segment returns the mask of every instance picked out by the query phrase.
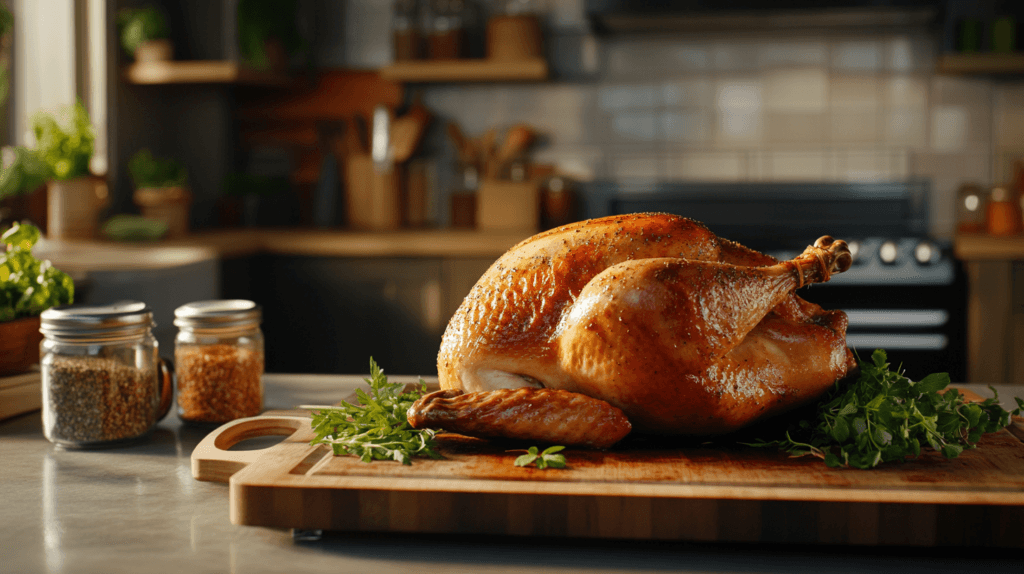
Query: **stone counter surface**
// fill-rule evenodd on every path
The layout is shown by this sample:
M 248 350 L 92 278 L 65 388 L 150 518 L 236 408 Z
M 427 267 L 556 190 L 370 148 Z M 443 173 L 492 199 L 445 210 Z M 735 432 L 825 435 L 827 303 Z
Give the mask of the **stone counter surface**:
M 172 412 L 146 440 L 131 446 L 106 450 L 76 451 L 57 448 L 44 439 L 38 411 L 0 422 L 0 572 L 202 573 L 315 572 L 319 573 L 504 572 L 907 572 L 1020 572 L 1020 557 L 988 550 L 936 549 L 825 548 L 602 541 L 544 540 L 495 537 L 463 538 L 329 533 L 319 540 L 304 540 L 285 529 L 233 526 L 228 519 L 228 485 L 193 480 L 190 467 L 191 451 L 211 429 L 184 426 Z M 362 383 L 362 377 L 323 375 L 270 375 L 265 376 L 267 409 L 285 409 L 302 404 L 331 404 L 341 399 Z M 1020 388 L 1002 387 L 999 396 L 1008 407 L 1014 395 L 1024 394 Z M 965 385 L 983 396 L 991 396 L 984 385 Z

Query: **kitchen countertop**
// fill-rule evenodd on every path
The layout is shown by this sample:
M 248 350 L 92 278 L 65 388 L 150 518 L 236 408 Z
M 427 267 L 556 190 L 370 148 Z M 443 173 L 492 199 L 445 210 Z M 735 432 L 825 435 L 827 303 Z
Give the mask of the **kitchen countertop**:
M 37 572 L 197 572 L 372 572 L 380 574 L 414 572 L 809 572 L 990 572 L 1020 572 L 1019 555 L 986 549 L 844 548 L 616 541 L 592 541 L 490 537 L 469 538 L 384 534 L 380 535 L 327 533 L 322 538 L 307 540 L 285 529 L 233 526 L 228 519 L 228 485 L 195 481 L 191 476 L 190 457 L 195 446 L 211 429 L 183 425 L 172 412 L 143 442 L 116 449 L 85 451 L 66 450 L 53 446 L 43 436 L 38 411 L 0 422 L 0 550 L 0 572 L 32 573 Z M 266 408 L 287 409 L 300 404 L 335 403 L 361 384 L 362 377 L 333 375 L 266 375 Z M 1024 396 L 1024 387 L 996 387 L 1005 406 L 1011 406 L 1013 396 Z M 985 385 L 960 385 L 984 396 L 991 396 Z
M 37 257 L 51 260 L 55 266 L 70 273 L 103 270 L 148 269 L 178 266 L 205 259 L 242 257 L 264 253 L 282 255 L 363 257 L 498 257 L 517 243 L 533 235 L 531 231 L 494 232 L 456 229 L 434 230 L 430 229 L 371 232 L 332 230 L 261 228 L 197 231 L 179 238 L 148 242 L 126 242 L 42 239 L 33 250 Z

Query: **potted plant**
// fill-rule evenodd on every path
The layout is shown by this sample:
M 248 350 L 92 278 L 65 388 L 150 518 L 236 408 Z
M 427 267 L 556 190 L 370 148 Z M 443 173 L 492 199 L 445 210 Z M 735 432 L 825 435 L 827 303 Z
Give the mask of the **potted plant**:
M 297 25 L 298 13 L 298 0 L 239 0 L 237 10 L 237 31 L 240 55 L 243 62 L 254 69 L 279 72 L 287 69 L 287 59 L 305 45 Z
M 70 277 L 52 266 L 49 262 L 36 259 L 30 251 L 41 235 L 39 229 L 32 224 L 15 224 L 0 236 L 4 250 L 0 254 L 0 377 L 22 372 L 39 361 L 39 344 L 41 340 L 39 315 L 51 306 L 71 304 L 74 297 L 74 284 Z
M 124 50 L 138 62 L 167 61 L 173 59 L 173 45 L 169 39 L 170 30 L 163 12 L 155 6 L 147 6 L 138 8 L 125 8 L 119 11 L 117 20 L 121 44 Z
M 91 239 L 97 234 L 99 211 L 107 204 L 106 185 L 97 185 L 97 180 L 90 175 L 89 165 L 94 149 L 94 134 L 87 112 L 80 101 L 64 111 L 71 118 L 66 126 L 61 126 L 53 115 L 41 112 L 33 117 L 33 129 L 36 140 L 35 154 L 45 166 L 48 181 L 47 196 L 47 236 L 57 239 Z
M 155 158 L 149 149 L 142 149 L 135 154 L 129 162 L 128 168 L 135 187 L 133 198 L 144 217 L 161 221 L 167 224 L 168 235 L 173 237 L 187 234 L 189 227 L 189 213 L 192 197 L 187 187 L 188 174 L 185 166 L 172 158 Z

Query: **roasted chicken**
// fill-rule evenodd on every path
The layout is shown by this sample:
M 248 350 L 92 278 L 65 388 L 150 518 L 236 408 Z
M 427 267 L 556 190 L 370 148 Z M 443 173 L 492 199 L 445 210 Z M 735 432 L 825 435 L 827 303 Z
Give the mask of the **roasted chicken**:
M 857 365 L 845 342 L 847 319 L 842 311 L 827 311 L 798 297 L 793 291 L 807 284 L 828 281 L 830 274 L 847 270 L 853 260 L 845 243 L 824 236 L 793 260 L 781 262 L 715 235 L 699 222 L 667 214 L 633 214 L 584 221 L 541 233 L 516 245 L 494 263 L 473 288 L 447 326 L 438 357 L 439 380 L 447 395 L 422 400 L 410 410 L 417 425 L 456 429 L 459 418 L 476 420 L 475 425 L 460 425 L 466 434 L 554 441 L 588 427 L 599 435 L 608 430 L 572 413 L 573 403 L 531 389 L 576 393 L 604 401 L 624 413 L 635 432 L 702 436 L 724 434 L 814 400 Z M 480 418 L 480 403 L 495 400 L 487 392 L 524 387 L 508 416 Z M 525 437 L 514 419 L 528 417 L 530 433 Z M 546 415 L 529 417 L 530 406 L 543 406 Z M 588 442 L 604 446 L 615 432 Z

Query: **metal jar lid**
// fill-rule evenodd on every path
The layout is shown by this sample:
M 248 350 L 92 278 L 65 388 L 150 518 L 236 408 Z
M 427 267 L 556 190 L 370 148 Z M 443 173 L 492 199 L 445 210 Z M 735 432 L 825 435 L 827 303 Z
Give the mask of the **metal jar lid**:
M 151 311 L 145 303 L 134 301 L 123 301 L 107 305 L 68 305 L 53 307 L 44 311 L 40 317 L 41 323 L 40 330 L 45 337 L 57 340 L 95 341 L 124 339 L 142 336 L 148 333 L 154 325 Z
M 224 329 L 250 327 L 258 325 L 261 320 L 261 310 L 260 306 L 251 301 L 239 299 L 230 300 L 215 300 L 192 302 L 176 308 L 174 324 L 180 328 L 207 328 Z

